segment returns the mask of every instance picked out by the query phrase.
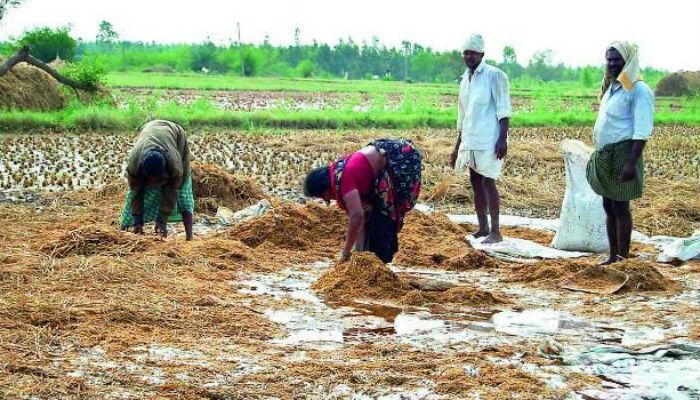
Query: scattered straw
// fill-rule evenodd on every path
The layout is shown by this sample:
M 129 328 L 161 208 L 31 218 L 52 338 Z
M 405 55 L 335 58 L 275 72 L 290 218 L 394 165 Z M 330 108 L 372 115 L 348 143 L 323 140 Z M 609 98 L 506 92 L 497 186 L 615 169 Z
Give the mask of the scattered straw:
M 58 238 L 40 245 L 40 250 L 54 257 L 62 258 L 74 255 L 88 256 L 101 254 L 120 256 L 142 250 L 146 249 L 146 239 L 129 233 L 118 232 L 113 228 L 88 226 L 67 232 Z

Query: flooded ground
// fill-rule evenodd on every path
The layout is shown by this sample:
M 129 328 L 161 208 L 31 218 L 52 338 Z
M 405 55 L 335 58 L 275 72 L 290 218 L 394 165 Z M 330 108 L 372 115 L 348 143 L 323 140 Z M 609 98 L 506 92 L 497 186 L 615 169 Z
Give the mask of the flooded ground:
M 381 346 L 406 345 L 415 351 L 428 350 L 447 355 L 479 352 L 496 347 L 514 349 L 508 358 L 486 357 L 490 363 L 515 367 L 542 380 L 549 388 L 569 391 L 569 398 L 594 399 L 644 398 L 694 399 L 700 397 L 700 345 L 687 337 L 688 320 L 673 314 L 675 303 L 695 308 L 700 302 L 700 281 L 688 281 L 689 293 L 665 297 L 628 297 L 617 299 L 594 299 L 590 296 L 534 289 L 524 285 L 505 285 L 491 274 L 475 271 L 459 273 L 433 270 L 392 268 L 403 277 L 412 277 L 479 287 L 503 294 L 514 301 L 516 305 L 493 308 L 456 306 L 436 313 L 424 307 L 408 308 L 386 302 L 326 303 L 311 290 L 314 280 L 330 264 L 318 263 L 295 269 L 286 269 L 275 275 L 266 274 L 252 275 L 233 284 L 239 292 L 256 296 L 256 301 L 266 304 L 265 317 L 284 327 L 285 337 L 271 340 L 271 344 L 298 351 L 319 351 L 336 352 L 341 349 L 368 343 Z M 593 317 L 599 301 L 602 309 L 621 310 L 630 302 L 642 304 L 652 312 L 669 316 L 663 326 L 638 320 L 639 315 L 623 313 L 617 318 Z M 573 389 L 568 378 L 578 372 L 600 380 L 600 388 Z M 463 365 L 468 374 L 479 374 L 478 369 L 468 365 Z M 426 387 L 423 398 L 437 395 Z M 525 355 L 535 349 L 536 354 Z

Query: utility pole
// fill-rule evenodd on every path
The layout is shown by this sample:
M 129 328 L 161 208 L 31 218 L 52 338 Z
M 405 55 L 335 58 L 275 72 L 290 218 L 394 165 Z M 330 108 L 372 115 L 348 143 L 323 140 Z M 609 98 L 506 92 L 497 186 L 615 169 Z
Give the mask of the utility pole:
M 241 76 L 245 76 L 244 62 L 243 57 L 243 52 L 241 38 L 240 22 L 237 22 L 238 39 L 239 55 L 240 62 L 241 68 Z
M 408 60 L 410 52 L 410 44 L 408 44 L 404 46 L 404 81 L 406 81 L 409 79 L 408 70 Z

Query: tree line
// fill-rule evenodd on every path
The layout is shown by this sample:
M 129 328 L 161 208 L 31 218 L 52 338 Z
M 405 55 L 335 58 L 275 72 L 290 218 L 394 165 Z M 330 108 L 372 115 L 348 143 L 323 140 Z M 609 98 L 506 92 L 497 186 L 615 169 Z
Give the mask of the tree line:
M 113 71 L 202 72 L 251 76 L 398 80 L 425 82 L 453 82 L 458 80 L 465 68 L 458 50 L 450 51 L 439 51 L 405 40 L 400 47 L 386 47 L 376 37 L 369 41 L 356 42 L 352 38 L 340 39 L 334 46 L 314 41 L 310 44 L 301 43 L 299 29 L 295 31 L 293 44 L 286 46 L 272 46 L 267 38 L 260 44 L 230 42 L 226 45 L 218 45 L 209 40 L 195 44 L 161 44 L 120 40 L 111 23 L 101 21 L 96 39 L 88 41 L 73 38 L 68 27 L 55 28 L 41 27 L 27 32 L 18 39 L 0 44 L 0 54 L 8 55 L 25 45 L 31 46 L 33 55 L 47 63 L 58 57 L 66 61 L 80 61 Z M 529 80 L 539 82 L 577 81 L 587 87 L 598 86 L 603 72 L 603 66 L 573 67 L 553 62 L 554 54 L 550 49 L 537 52 L 525 63 L 521 63 L 514 48 L 507 45 L 499 55 L 487 54 L 487 62 L 504 70 L 512 80 Z M 664 71 L 648 68 L 643 71 L 647 80 L 654 83 L 664 75 Z

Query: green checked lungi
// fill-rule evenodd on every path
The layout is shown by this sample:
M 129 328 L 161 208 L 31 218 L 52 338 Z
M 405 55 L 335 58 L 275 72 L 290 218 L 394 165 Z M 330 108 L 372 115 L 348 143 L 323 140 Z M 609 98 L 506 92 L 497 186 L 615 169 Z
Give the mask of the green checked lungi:
M 191 174 L 188 174 L 182 186 L 178 192 L 177 202 L 172 212 L 168 218 L 168 222 L 182 222 L 182 211 L 185 210 L 194 213 L 194 198 L 193 194 Z M 146 188 L 143 200 L 143 221 L 146 223 L 155 221 L 159 214 L 163 196 L 160 188 Z M 124 227 L 133 226 L 133 219 L 131 213 L 131 203 L 135 194 L 132 190 L 129 190 L 126 197 L 125 207 L 121 216 L 120 226 Z
M 632 140 L 626 140 L 621 142 L 608 145 L 593 153 L 587 165 L 587 179 L 593 190 L 602 197 L 616 201 L 628 201 L 640 198 L 643 192 L 644 174 L 643 158 L 641 154 L 636 165 L 636 174 L 634 179 L 626 182 L 621 182 L 619 177 L 624 167 L 629 159 L 630 152 L 633 144 Z

